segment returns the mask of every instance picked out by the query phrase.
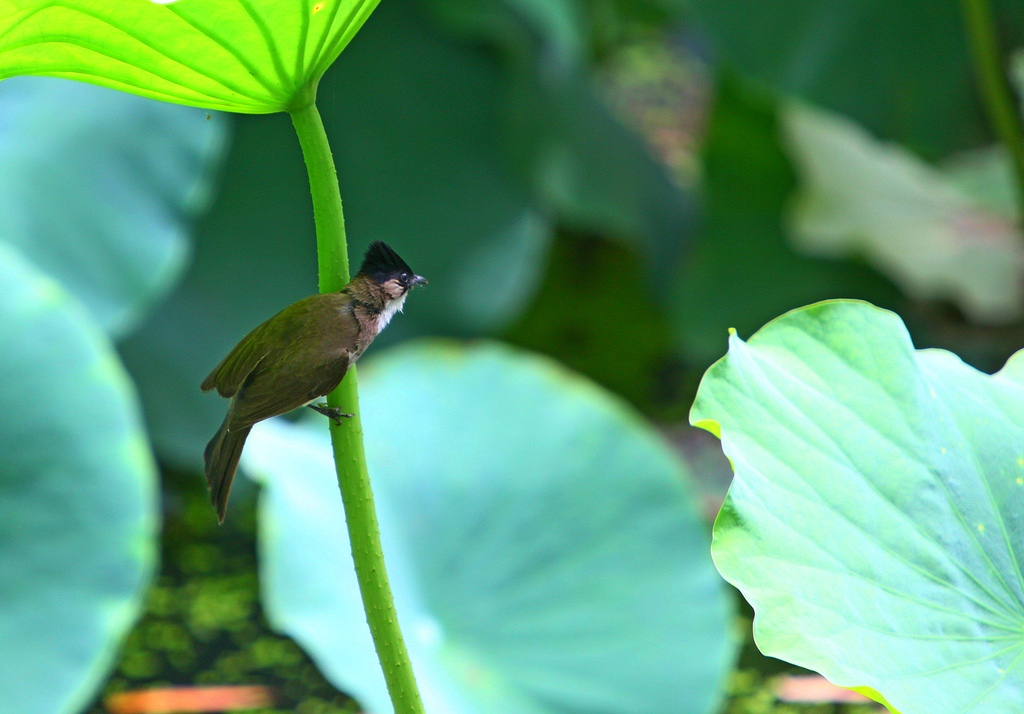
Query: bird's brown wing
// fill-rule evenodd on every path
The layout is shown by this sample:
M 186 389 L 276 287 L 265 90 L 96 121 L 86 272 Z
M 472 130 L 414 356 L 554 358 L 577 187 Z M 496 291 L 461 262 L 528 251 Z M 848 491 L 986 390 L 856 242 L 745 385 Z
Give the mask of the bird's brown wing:
M 309 296 L 287 307 L 261 324 L 244 337 L 206 378 L 201 385 L 202 392 L 215 388 L 222 397 L 233 397 L 260 363 L 266 359 L 273 360 L 280 351 L 287 350 L 288 346 L 298 340 L 311 339 L 310 325 L 316 325 L 315 314 L 325 306 L 339 306 L 348 300 L 347 296 L 335 294 Z
M 205 392 L 215 388 L 222 397 L 233 397 L 244 381 L 268 353 L 271 347 L 261 338 L 274 318 L 271 318 L 256 328 L 240 341 L 212 372 L 207 376 L 201 385 L 201 390 Z
M 245 427 L 267 418 L 288 412 L 334 390 L 346 373 L 349 365 L 349 356 L 355 348 L 360 332 L 360 325 L 351 310 L 351 301 L 346 295 L 330 294 L 310 297 L 288 309 L 286 330 L 272 329 L 276 339 L 270 340 L 271 347 L 263 357 L 256 360 L 234 395 L 229 414 L 229 429 Z
M 250 426 L 261 420 L 289 412 L 333 391 L 345 375 L 350 364 L 346 353 L 311 369 L 307 364 L 300 374 L 289 370 L 286 363 L 276 362 L 263 370 L 263 362 L 252 373 L 235 395 L 228 417 L 228 430 L 234 430 Z

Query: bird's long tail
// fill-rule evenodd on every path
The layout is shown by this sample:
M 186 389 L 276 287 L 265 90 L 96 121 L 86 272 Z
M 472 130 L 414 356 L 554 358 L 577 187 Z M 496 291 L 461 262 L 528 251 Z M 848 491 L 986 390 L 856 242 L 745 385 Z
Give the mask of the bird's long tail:
M 251 429 L 247 427 L 231 431 L 227 430 L 227 417 L 204 450 L 205 473 L 210 493 L 211 502 L 216 510 L 219 524 L 224 522 L 228 497 L 245 441 Z

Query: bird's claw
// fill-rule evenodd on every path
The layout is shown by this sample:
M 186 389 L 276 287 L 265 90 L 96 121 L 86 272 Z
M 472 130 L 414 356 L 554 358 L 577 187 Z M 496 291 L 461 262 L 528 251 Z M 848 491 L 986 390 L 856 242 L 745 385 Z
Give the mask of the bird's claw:
M 333 420 L 336 424 L 341 425 L 342 423 L 342 418 L 351 418 L 355 415 L 349 413 L 345 413 L 335 407 L 331 407 L 324 404 L 310 404 L 306 406 Z

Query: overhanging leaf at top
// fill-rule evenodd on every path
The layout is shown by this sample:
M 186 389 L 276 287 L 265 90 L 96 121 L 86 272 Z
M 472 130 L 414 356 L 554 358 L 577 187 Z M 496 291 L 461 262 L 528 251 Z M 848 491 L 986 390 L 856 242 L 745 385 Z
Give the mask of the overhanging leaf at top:
M 997 375 L 983 375 L 944 350 L 916 350 L 897 315 L 856 301 L 830 301 L 795 310 L 768 324 L 746 342 L 733 335 L 728 354 L 705 374 L 691 414 L 691 422 L 719 434 L 736 476 L 715 526 L 712 552 L 721 574 L 740 589 L 756 610 L 755 639 L 764 653 L 819 671 L 836 684 L 875 692 L 904 714 L 1019 712 L 1024 690 L 1024 352 L 1018 352 Z
M 368 18 L 379 0 L 220 0 L 214 3 L 197 0 L 179 0 L 163 4 L 145 0 L 0 0 L 0 79 L 18 75 L 48 75 L 86 81 L 166 101 L 242 113 L 272 113 L 307 104 L 320 77 Z

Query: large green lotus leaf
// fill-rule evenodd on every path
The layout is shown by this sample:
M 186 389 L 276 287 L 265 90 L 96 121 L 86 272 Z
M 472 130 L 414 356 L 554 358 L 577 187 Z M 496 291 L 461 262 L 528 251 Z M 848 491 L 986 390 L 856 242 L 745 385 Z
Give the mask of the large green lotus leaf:
M 788 103 L 781 110 L 782 128 L 801 184 L 789 216 L 790 236 L 803 253 L 831 258 L 862 255 L 882 273 L 887 275 L 909 295 L 918 299 L 946 299 L 952 301 L 972 320 L 987 323 L 1006 323 L 1024 315 L 1024 235 L 1017 226 L 1015 212 L 996 212 L 966 192 L 950 177 L 896 145 L 883 145 L 846 118 L 802 104 Z M 975 181 L 989 176 L 981 171 L 990 164 L 975 165 Z
M 0 240 L 13 244 L 37 266 L 58 280 L 80 300 L 108 332 L 119 335 L 132 328 L 158 298 L 168 291 L 182 272 L 188 254 L 187 223 L 207 202 L 212 171 L 217 167 L 224 148 L 226 129 L 223 115 L 158 102 L 99 87 L 59 79 L 18 77 L 0 83 Z
M 830 301 L 795 310 L 768 324 L 746 342 L 732 335 L 728 354 L 705 374 L 691 414 L 691 422 L 718 434 L 735 470 L 735 479 L 715 526 L 713 554 L 720 572 L 740 589 L 755 609 L 755 639 L 763 652 L 818 671 L 837 684 L 875 692 L 904 714 L 953 712 L 987 714 L 1019 711 L 1024 692 L 1024 510 L 1024 353 L 1019 353 L 995 376 L 978 372 L 945 350 L 916 350 L 897 315 L 857 301 Z
M 787 94 L 794 94 L 850 117 L 884 140 L 895 140 L 931 160 L 984 143 L 991 133 L 980 105 L 966 31 L 960 16 L 960 3 L 925 0 L 789 0 L 785 2 L 695 0 L 694 19 L 709 34 L 721 60 Z M 997 2 L 996 7 L 1002 42 L 1010 48 L 1024 44 L 1024 9 L 1018 2 Z
M 0 0 L 0 79 L 23 74 L 56 76 L 85 81 L 166 101 L 243 113 L 281 112 L 308 102 L 317 81 L 368 18 L 379 0 L 324 0 L 320 2 L 283 2 L 279 0 L 221 0 L 214 4 L 189 0 L 128 0 L 112 3 L 105 0 Z
M 36 270 L 10 247 L 0 243 L 0 404 L 5 405 L 0 420 L 0 680 L 0 712 L 76 712 L 88 701 L 106 673 L 120 640 L 137 615 L 144 590 L 154 566 L 157 530 L 155 472 L 130 383 L 105 337 L 82 307 L 54 281 Z
M 708 560 L 706 538 L 679 461 L 654 432 L 614 399 L 553 363 L 491 343 L 467 347 L 423 342 L 393 351 L 361 370 L 361 397 L 368 458 L 396 605 L 428 711 L 450 714 L 553 714 L 557 712 L 671 713 L 714 712 L 732 655 L 729 599 Z M 260 504 L 260 546 L 264 601 L 270 620 L 301 642 L 333 683 L 357 696 L 368 710 L 380 714 L 391 711 L 359 599 L 325 424 L 295 424 L 277 421 L 257 426 L 248 441 L 243 465 L 265 485 Z
M 725 351 L 727 329 L 733 327 L 746 335 L 780 313 L 817 300 L 836 297 L 868 299 L 887 306 L 895 304 L 900 297 L 895 288 L 867 266 L 848 260 L 829 260 L 804 256 L 792 249 L 785 227 L 784 213 L 790 207 L 796 178 L 782 144 L 777 102 L 731 76 L 723 75 L 719 80 L 702 153 L 705 202 L 705 213 L 700 236 L 673 283 L 674 294 L 670 314 L 675 326 L 680 351 L 695 364 L 709 364 Z

